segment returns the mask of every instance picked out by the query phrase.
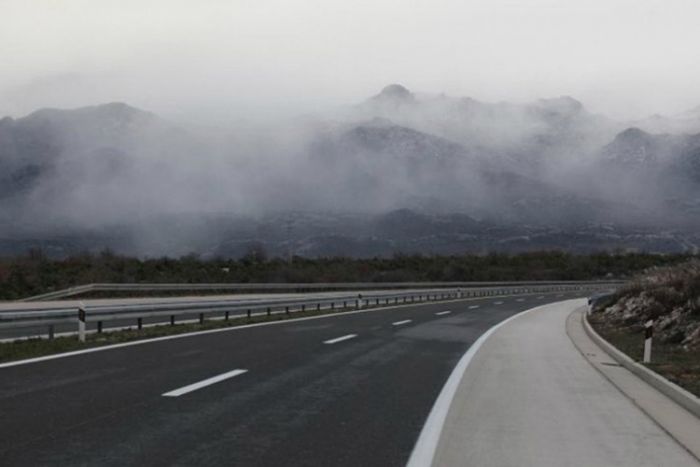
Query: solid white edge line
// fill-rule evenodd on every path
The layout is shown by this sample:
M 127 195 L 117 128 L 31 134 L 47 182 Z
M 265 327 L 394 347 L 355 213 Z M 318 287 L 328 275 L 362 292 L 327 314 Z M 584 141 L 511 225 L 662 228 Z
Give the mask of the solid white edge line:
M 448 412 L 462 378 L 467 368 L 474 356 L 487 339 L 498 329 L 513 320 L 525 314 L 552 305 L 548 304 L 522 311 L 491 327 L 476 340 L 458 362 L 442 389 L 429 414 L 414 447 L 406 467 L 428 467 L 432 464 Z
M 247 372 L 249 370 L 243 369 L 237 369 L 191 384 L 162 394 L 163 397 L 177 397 L 217 383 L 229 379 Z
M 404 320 L 395 322 L 392 323 L 393 326 L 398 326 L 412 322 L 412 320 L 410 319 L 406 319 L 408 320 Z
M 473 305 L 469 306 L 469 309 L 475 309 L 481 307 L 478 305 Z
M 494 302 L 494 305 L 500 305 L 504 303 L 503 301 L 498 301 Z
M 451 312 L 451 310 L 445 310 L 447 311 L 437 312 L 436 311 L 435 315 L 440 316 L 448 314 L 452 313 Z
M 357 337 L 357 334 L 350 334 L 336 338 L 323 341 L 324 344 L 333 344 L 347 340 Z

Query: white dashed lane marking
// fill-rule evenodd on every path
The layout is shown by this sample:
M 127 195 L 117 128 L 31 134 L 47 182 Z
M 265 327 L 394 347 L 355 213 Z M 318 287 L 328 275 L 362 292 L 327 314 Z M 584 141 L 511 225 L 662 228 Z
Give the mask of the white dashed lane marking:
M 326 344 L 333 344 L 345 341 L 357 337 L 357 334 L 351 334 L 343 336 L 324 341 L 323 343 Z
M 168 397 L 177 397 L 220 382 L 248 372 L 248 370 L 244 369 L 237 369 L 232 371 L 209 378 L 165 393 L 161 396 Z

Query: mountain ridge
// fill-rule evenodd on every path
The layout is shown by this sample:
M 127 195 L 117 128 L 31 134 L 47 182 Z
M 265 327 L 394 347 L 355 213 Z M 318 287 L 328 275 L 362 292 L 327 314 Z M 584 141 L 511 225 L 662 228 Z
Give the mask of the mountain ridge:
M 476 251 L 544 247 L 592 250 L 596 238 L 607 238 L 601 245 L 620 247 L 607 230 L 589 226 L 608 225 L 622 240 L 667 251 L 657 240 L 639 243 L 634 234 L 650 239 L 672 229 L 681 237 L 699 225 L 692 213 L 700 213 L 700 134 L 657 134 L 592 114 L 577 100 L 567 95 L 523 104 L 485 103 L 469 98 L 415 94 L 400 84 L 393 84 L 333 118 L 322 114 L 276 127 L 263 127 L 250 134 L 232 127 L 230 135 L 211 141 L 186 126 L 173 124 L 155 114 L 119 102 L 69 109 L 40 109 L 18 119 L 0 119 L 0 219 L 12 219 L 12 242 L 31 230 L 34 239 L 43 230 L 47 242 L 56 231 L 84 232 L 115 228 L 121 239 L 108 238 L 104 242 L 141 253 L 187 250 L 215 251 L 213 243 L 239 244 L 230 236 L 242 231 L 224 222 L 224 237 L 204 234 L 194 222 L 175 235 L 171 226 L 179 219 L 201 218 L 200 223 L 215 230 L 219 212 L 235 220 L 254 213 L 289 212 L 358 213 L 358 229 L 346 235 L 335 221 L 325 224 L 312 215 L 299 217 L 326 232 L 323 242 L 307 229 L 303 252 L 343 251 L 339 244 L 378 254 L 392 249 L 425 247 L 428 251 Z M 274 251 L 285 239 L 267 233 L 261 235 Z M 167 248 L 158 247 L 157 235 L 165 231 L 174 236 L 172 241 L 160 240 Z M 678 241 L 673 248 L 693 248 L 694 241 Z M 393 213 L 383 225 L 375 219 Z M 401 235 L 402 222 L 409 236 Z M 372 244 L 372 235 L 382 240 Z

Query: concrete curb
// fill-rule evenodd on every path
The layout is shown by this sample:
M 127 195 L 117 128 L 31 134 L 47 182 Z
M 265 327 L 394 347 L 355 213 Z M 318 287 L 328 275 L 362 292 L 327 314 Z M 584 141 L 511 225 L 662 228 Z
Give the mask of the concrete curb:
M 587 319 L 588 313 L 584 311 L 582 320 L 584 329 L 587 335 L 598 345 L 612 358 L 625 368 L 666 396 L 700 419 L 700 399 L 691 393 L 644 366 L 637 363 L 628 356 L 616 348 L 597 333 L 592 327 Z

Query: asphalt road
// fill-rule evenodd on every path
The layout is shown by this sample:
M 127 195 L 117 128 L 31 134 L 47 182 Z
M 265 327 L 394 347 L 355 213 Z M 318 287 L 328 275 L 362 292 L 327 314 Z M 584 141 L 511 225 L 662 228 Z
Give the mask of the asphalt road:
M 479 335 L 498 322 L 524 309 L 578 295 L 557 293 L 525 296 L 499 297 L 417 305 L 236 329 L 109 350 L 0 369 L 0 464 L 5 465 L 99 465 L 388 466 L 405 464 L 435 399 L 459 359 Z

